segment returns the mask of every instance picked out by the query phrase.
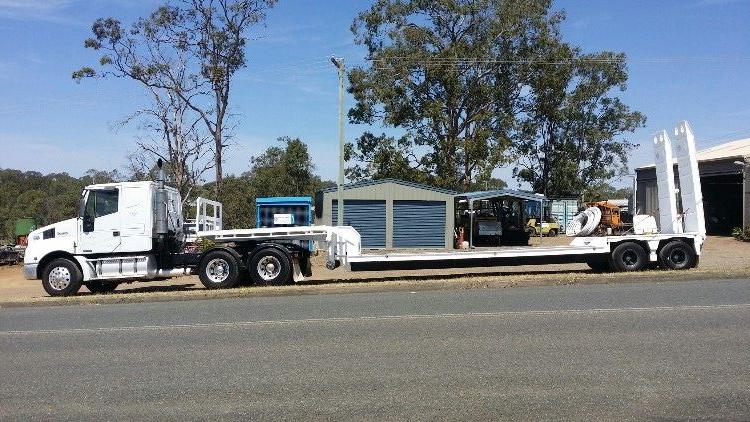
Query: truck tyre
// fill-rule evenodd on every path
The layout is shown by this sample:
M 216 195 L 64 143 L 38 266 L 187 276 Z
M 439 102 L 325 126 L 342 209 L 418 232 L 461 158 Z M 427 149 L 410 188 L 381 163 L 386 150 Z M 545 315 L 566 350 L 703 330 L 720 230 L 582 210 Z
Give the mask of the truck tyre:
M 207 253 L 205 257 L 203 258 L 199 267 L 199 278 L 202 284 L 208 289 L 228 288 L 236 286 L 239 280 L 241 269 L 238 260 L 229 252 L 222 250 L 215 250 Z
M 114 292 L 119 285 L 119 283 L 111 281 L 93 281 L 86 284 L 86 286 L 90 292 L 97 294 Z
M 76 264 L 68 259 L 63 258 L 59 258 L 52 261 L 45 266 L 42 277 L 42 284 L 45 291 L 51 296 L 67 296 L 76 294 L 82 285 L 82 273 Z
M 550 229 L 548 233 L 548 236 L 551 237 L 556 237 L 558 233 L 557 230 L 558 229 Z
M 659 262 L 662 267 L 666 269 L 676 270 L 680 270 L 692 268 L 697 265 L 697 256 L 694 250 L 690 245 L 683 241 L 678 240 L 674 240 L 663 246 L 659 251 Z
M 625 242 L 618 245 L 613 251 L 611 255 L 610 264 L 611 268 L 617 271 L 639 271 L 645 269 L 648 263 L 648 255 L 645 250 L 640 244 L 633 242 Z
M 284 252 L 274 248 L 264 248 L 254 254 L 249 262 L 248 270 L 254 283 L 258 285 L 282 285 L 291 283 L 291 279 L 292 265 L 288 257 Z

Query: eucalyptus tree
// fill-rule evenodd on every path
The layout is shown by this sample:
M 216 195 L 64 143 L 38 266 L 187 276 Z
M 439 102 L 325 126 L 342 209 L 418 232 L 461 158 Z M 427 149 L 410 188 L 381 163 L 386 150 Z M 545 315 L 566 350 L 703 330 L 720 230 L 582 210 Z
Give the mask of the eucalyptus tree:
M 512 163 L 516 178 L 550 194 L 581 184 L 610 176 L 610 166 L 622 167 L 633 144 L 617 137 L 643 124 L 644 116 L 630 110 L 617 98 L 610 95 L 612 88 L 624 89 L 627 75 L 623 56 L 608 52 L 585 54 L 562 39 L 559 28 L 565 17 L 564 12 L 552 10 L 552 0 L 379 0 L 356 18 L 352 26 L 356 42 L 367 47 L 369 63 L 349 72 L 350 91 L 357 102 L 348 114 L 353 123 L 382 125 L 389 131 L 378 136 L 368 131 L 348 146 L 347 157 L 352 163 L 348 170 L 351 178 L 400 177 L 460 190 L 468 190 L 479 181 L 489 179 L 498 166 Z M 579 146 L 572 151 L 569 142 Z M 560 126 L 571 129 L 561 133 Z
M 249 30 L 264 22 L 267 10 L 275 5 L 276 0 L 183 0 L 160 6 L 146 18 L 140 19 L 127 29 L 116 18 L 100 18 L 92 25 L 93 37 L 86 40 L 84 46 L 102 52 L 99 62 L 100 72 L 88 66 L 73 73 L 75 79 L 98 76 L 114 76 L 134 80 L 150 90 L 164 91 L 177 98 L 198 116 L 213 140 L 215 179 L 215 193 L 217 197 L 221 189 L 223 150 L 227 145 L 230 102 L 234 75 L 246 65 L 247 58 L 245 49 Z
M 478 175 L 490 172 L 503 161 L 503 153 L 509 144 L 519 97 L 523 95 L 523 79 L 528 70 L 526 60 L 548 28 L 562 17 L 550 11 L 548 1 L 438 0 L 379 0 L 356 18 L 352 27 L 356 42 L 367 47 L 370 61 L 368 66 L 356 68 L 349 73 L 350 90 L 357 102 L 348 115 L 354 123 L 381 124 L 399 129 L 404 133 L 399 138 L 382 135 L 379 142 L 372 142 L 374 135 L 367 133 L 349 148 L 354 162 L 349 174 L 370 174 L 384 169 L 401 168 L 403 174 L 449 188 L 458 189 L 470 187 Z

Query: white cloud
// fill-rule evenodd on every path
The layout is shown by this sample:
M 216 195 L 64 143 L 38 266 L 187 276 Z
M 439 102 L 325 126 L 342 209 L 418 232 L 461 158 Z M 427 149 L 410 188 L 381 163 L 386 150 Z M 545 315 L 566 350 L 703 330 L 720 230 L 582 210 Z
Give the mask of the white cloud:
M 66 6 L 70 3 L 70 0 L 0 0 L 0 9 L 26 11 L 47 12 L 57 10 Z
M 43 21 L 59 23 L 76 23 L 69 13 L 65 13 L 74 0 L 0 0 L 0 18 L 27 21 Z

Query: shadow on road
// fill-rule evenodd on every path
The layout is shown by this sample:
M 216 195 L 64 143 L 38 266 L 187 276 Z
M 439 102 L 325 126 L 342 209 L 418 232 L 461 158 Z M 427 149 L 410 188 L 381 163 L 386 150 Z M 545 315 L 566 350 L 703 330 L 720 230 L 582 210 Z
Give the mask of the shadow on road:
M 109 295 L 113 295 L 133 293 L 169 292 L 184 291 L 196 290 L 203 289 L 203 286 L 200 286 L 193 283 L 187 284 L 161 285 L 148 286 L 129 287 L 122 288 L 110 293 L 93 293 L 83 290 L 77 295 L 82 296 Z
M 471 272 L 448 274 L 416 274 L 384 276 L 380 277 L 366 276 L 354 279 L 344 278 L 334 278 L 315 280 L 305 280 L 294 284 L 297 285 L 310 286 L 336 284 L 354 284 L 375 282 L 435 280 L 455 280 L 470 277 L 483 277 L 526 276 L 566 274 L 590 274 L 597 273 L 595 270 L 583 270 L 547 271 L 504 271 L 482 272 Z M 194 283 L 184 283 L 182 284 L 161 285 L 130 287 L 122 287 L 113 292 L 95 294 L 82 289 L 78 296 L 113 295 L 117 295 L 133 293 L 145 293 L 191 291 L 202 290 L 206 289 L 201 285 Z M 252 287 L 251 283 L 242 287 Z
M 482 272 L 471 272 L 448 274 L 420 274 L 400 275 L 377 277 L 370 277 L 354 279 L 343 279 L 304 280 L 295 284 L 304 285 L 321 285 L 339 283 L 347 283 L 351 284 L 371 282 L 402 281 L 436 280 L 452 280 L 470 277 L 509 276 L 525 276 L 567 274 L 590 274 L 599 272 L 589 269 L 583 269 L 579 270 L 562 270 L 556 271 L 552 270 L 544 271 L 504 271 Z

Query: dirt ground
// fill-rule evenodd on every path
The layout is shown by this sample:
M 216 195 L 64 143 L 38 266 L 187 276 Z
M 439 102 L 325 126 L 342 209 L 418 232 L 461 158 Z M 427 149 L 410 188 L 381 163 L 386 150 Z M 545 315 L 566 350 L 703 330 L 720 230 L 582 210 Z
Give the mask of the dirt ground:
M 313 275 L 305 284 L 321 285 L 336 283 L 347 283 L 367 281 L 389 281 L 405 279 L 415 281 L 456 276 L 476 275 L 485 278 L 495 276 L 499 278 L 506 275 L 534 275 L 553 278 L 563 273 L 587 273 L 590 269 L 584 264 L 534 265 L 499 267 L 429 270 L 350 272 L 341 269 L 327 270 L 324 265 L 324 257 L 321 255 L 314 258 Z M 709 237 L 704 247 L 699 269 L 703 271 L 717 270 L 724 273 L 734 271 L 740 272 L 750 270 L 750 243 L 739 242 L 730 237 Z M 0 270 L 0 302 L 33 300 L 47 296 L 38 280 L 25 280 L 22 276 L 20 266 L 2 266 Z M 167 292 L 201 290 L 203 287 L 196 276 L 192 276 L 157 282 L 123 284 L 118 287 L 118 291 L 127 292 Z M 543 246 L 564 245 L 569 243 L 570 239 L 565 237 L 544 238 L 540 241 Z M 531 241 L 532 246 L 540 244 L 539 238 L 535 238 Z M 80 294 L 88 294 L 87 289 L 83 287 Z

